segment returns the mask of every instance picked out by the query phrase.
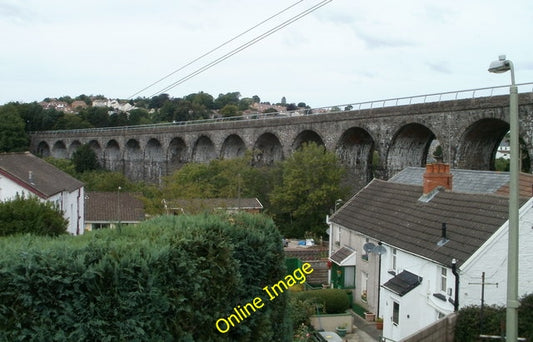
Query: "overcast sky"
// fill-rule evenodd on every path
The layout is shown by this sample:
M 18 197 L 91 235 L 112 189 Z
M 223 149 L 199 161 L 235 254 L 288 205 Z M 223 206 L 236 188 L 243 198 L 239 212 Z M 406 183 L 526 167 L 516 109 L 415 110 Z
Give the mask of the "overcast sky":
M 305 102 L 312 107 L 352 103 L 362 101 L 510 84 L 510 74 L 488 74 L 488 65 L 502 53 L 514 62 L 517 83 L 533 82 L 533 0 L 449 0 L 445 1 L 413 0 L 406 1 L 388 0 L 361 1 L 353 0 L 334 0 L 205 71 L 165 92 L 176 98 L 201 91 L 214 95 L 237 91 L 244 97 L 259 96 L 262 101 L 279 102 L 283 96 L 289 102 Z M 0 0 L 0 104 L 12 101 L 32 102 L 52 97 L 100 94 L 110 98 L 127 98 L 239 34 L 292 5 L 293 7 L 138 95 L 148 97 L 159 94 L 161 90 L 244 45 L 322 1 L 239 0 Z

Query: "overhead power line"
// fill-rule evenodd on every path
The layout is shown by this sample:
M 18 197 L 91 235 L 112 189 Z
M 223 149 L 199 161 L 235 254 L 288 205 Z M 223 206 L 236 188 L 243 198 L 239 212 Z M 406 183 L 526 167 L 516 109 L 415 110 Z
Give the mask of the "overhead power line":
M 305 0 L 300 0 L 278 12 L 262 21 L 230 39 L 212 49 L 198 57 L 192 60 L 181 67 L 175 70 L 163 77 L 140 90 L 128 97 L 130 99 L 136 96 L 152 87 L 157 84 L 163 81 L 194 63 L 207 56 L 237 39 L 249 32 L 269 21 L 282 14 L 298 4 Z
M 196 70 L 150 96 L 151 97 L 161 94 L 181 84 L 214 66 L 254 44 L 298 20 L 317 10 L 333 0 L 324 0 L 319 3 L 303 11 L 273 28 L 260 35 L 222 56 Z

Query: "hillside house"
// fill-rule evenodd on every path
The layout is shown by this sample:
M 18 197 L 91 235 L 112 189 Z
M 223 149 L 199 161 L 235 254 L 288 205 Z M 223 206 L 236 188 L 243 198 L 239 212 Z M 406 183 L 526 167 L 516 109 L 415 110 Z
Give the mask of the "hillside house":
M 4 153 L 0 154 L 0 200 L 4 201 L 12 199 L 18 195 L 31 196 L 36 196 L 43 201 L 52 202 L 62 211 L 64 216 L 68 221 L 68 233 L 75 235 L 83 234 L 84 230 L 84 188 L 83 183 L 43 160 L 28 152 L 21 153 Z
M 509 174 L 463 170 L 450 170 L 446 164 L 431 164 L 421 173 L 416 169 L 420 177 L 415 186 L 405 179 L 414 179 L 411 174 L 385 181 L 375 179 L 347 202 L 328 220 L 330 227 L 330 259 L 332 263 L 330 281 L 335 287 L 352 288 L 354 300 L 384 320 L 383 336 L 397 341 L 419 330 L 463 306 L 481 304 L 481 285 L 483 273 L 485 280 L 485 304 L 504 304 L 506 299 L 508 198 L 497 193 L 504 193 Z M 522 197 L 520 215 L 520 296 L 533 291 L 533 274 L 528 271 L 533 265 L 533 253 L 526 246 L 533 245 L 533 200 L 530 192 L 528 197 Z M 530 177 L 522 174 L 522 184 Z

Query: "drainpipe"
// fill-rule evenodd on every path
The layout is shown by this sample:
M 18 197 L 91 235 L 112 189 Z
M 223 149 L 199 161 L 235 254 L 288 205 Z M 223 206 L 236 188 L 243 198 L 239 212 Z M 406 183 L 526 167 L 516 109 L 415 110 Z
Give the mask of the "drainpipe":
M 452 259 L 452 273 L 454 274 L 455 278 L 455 289 L 454 294 L 455 292 L 454 307 L 454 311 L 457 312 L 459 307 L 459 273 L 456 265 L 457 261 L 454 257 L 454 259 Z

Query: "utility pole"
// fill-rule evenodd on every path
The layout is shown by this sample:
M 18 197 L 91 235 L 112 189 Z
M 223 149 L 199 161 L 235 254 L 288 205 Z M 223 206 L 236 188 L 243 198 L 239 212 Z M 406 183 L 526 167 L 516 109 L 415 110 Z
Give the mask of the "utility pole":
M 485 282 L 485 272 L 482 272 L 481 281 L 481 283 L 469 283 L 469 285 L 481 285 L 481 297 L 480 318 L 480 335 L 484 334 L 483 333 L 483 323 L 484 303 L 484 299 L 485 285 L 494 285 L 498 288 L 498 283 L 489 283 Z

